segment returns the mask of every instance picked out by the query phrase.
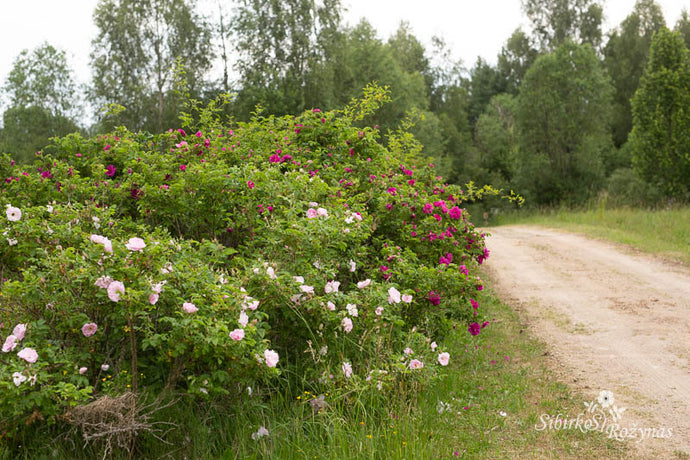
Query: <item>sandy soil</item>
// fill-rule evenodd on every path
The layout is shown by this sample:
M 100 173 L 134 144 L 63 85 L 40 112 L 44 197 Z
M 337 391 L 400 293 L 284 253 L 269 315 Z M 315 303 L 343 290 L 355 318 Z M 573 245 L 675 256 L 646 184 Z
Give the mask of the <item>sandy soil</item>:
M 620 427 L 651 429 L 672 429 L 672 437 L 651 439 L 649 433 L 626 441 L 643 458 L 686 458 L 690 453 L 690 271 L 681 266 L 637 254 L 623 247 L 555 230 L 523 226 L 508 226 L 489 229 L 492 236 L 486 240 L 492 254 L 485 265 L 492 283 L 500 297 L 515 308 L 529 324 L 530 332 L 545 341 L 559 377 L 593 401 L 602 389 L 613 392 L 616 406 L 627 408 L 620 421 Z

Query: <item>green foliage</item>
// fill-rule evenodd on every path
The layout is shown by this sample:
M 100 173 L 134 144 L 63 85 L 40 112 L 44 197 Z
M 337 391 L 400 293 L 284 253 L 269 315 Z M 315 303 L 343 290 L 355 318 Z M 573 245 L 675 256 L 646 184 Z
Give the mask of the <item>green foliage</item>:
M 109 130 L 115 126 L 126 125 L 135 130 L 144 129 L 154 132 L 173 126 L 177 118 L 177 101 L 173 89 L 173 73 L 178 57 L 183 60 L 186 71 L 186 82 L 193 96 L 200 93 L 204 73 L 210 68 L 213 55 L 210 27 L 194 9 L 195 2 L 188 0 L 100 0 L 94 13 L 94 21 L 99 33 L 92 45 L 91 62 L 93 73 L 91 99 L 98 106 L 115 103 L 127 109 L 116 117 L 101 119 L 101 130 Z
M 508 93 L 494 96 L 486 109 L 477 122 L 475 129 L 475 141 L 479 158 L 479 166 L 488 176 L 476 178 L 500 187 L 511 183 L 516 169 L 517 138 L 515 114 L 516 99 Z
M 596 0 L 522 0 L 522 8 L 530 21 L 537 41 L 542 50 L 553 50 L 569 41 L 573 41 L 579 44 L 589 43 L 595 50 L 600 46 L 602 37 L 601 26 L 603 18 L 603 6 Z
M 538 52 L 533 46 L 529 36 L 518 27 L 508 39 L 502 48 L 498 58 L 497 68 L 502 77 L 505 81 L 506 91 L 511 94 L 517 95 L 521 83 L 527 71 L 537 57 Z
M 648 58 L 652 37 L 659 29 L 665 26 L 665 21 L 660 6 L 652 0 L 637 0 L 633 12 L 609 36 L 608 41 L 603 51 L 604 57 L 604 65 L 611 79 L 614 88 L 611 125 L 614 144 L 619 148 L 627 141 L 628 135 L 632 127 L 632 113 L 630 101 L 637 89 Z M 629 165 L 616 165 L 624 167 Z
M 577 45 L 570 42 L 561 46 L 553 53 L 541 56 L 530 69 L 524 79 L 517 101 L 515 115 L 519 134 L 518 167 L 516 173 L 517 191 L 536 204 L 553 204 L 563 200 L 582 201 L 600 187 L 604 172 L 603 159 L 612 148 L 608 126 L 608 112 L 610 105 L 611 85 L 590 45 Z
M 368 87 L 367 98 L 337 112 L 308 111 L 297 117 L 261 117 L 230 127 L 218 122 L 216 104 L 197 116 L 205 123 L 187 133 L 181 129 L 156 135 L 120 130 L 90 139 L 75 134 L 56 140 L 30 168 L 12 163 L 6 155 L 0 162 L 0 204 L 7 213 L 0 221 L 1 332 L 7 338 L 19 324 L 26 325 L 25 338 L 7 339 L 0 372 L 0 426 L 10 447 L 26 430 L 41 429 L 40 419 L 62 426 L 69 421 L 79 424 L 80 411 L 96 410 L 88 402 L 121 397 L 131 390 L 157 405 L 179 395 L 198 400 L 227 396 L 231 401 L 249 386 L 262 392 L 275 386 L 308 386 L 341 396 L 353 391 L 384 392 L 394 388 L 422 389 L 442 371 L 433 340 L 440 340 L 454 327 L 482 321 L 472 303 L 483 287 L 476 268 L 487 256 L 483 236 L 472 224 L 463 203 L 500 193 L 488 187 L 463 189 L 443 183 L 434 168 L 420 158 L 421 146 L 407 131 L 412 119 L 390 135 L 387 148 L 381 145 L 377 128 L 353 126 L 352 121 L 367 116 L 388 97 L 380 88 Z M 29 347 L 39 353 L 36 362 L 25 361 L 16 352 Z
M 650 53 L 650 57 L 639 87 L 632 101 L 633 115 L 633 129 L 630 136 L 630 147 L 632 152 L 634 169 L 648 182 L 658 187 L 669 196 L 686 200 L 690 195 L 690 134 L 688 130 L 690 122 L 690 62 L 687 49 L 680 33 L 663 28 L 654 36 Z

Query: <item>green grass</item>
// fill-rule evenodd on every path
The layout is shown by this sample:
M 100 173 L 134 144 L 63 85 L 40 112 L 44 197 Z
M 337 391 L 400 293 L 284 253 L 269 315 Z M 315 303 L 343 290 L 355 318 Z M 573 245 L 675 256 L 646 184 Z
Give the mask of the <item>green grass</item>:
M 537 212 L 533 211 L 517 212 L 500 216 L 494 224 L 531 224 L 564 229 L 585 234 L 592 237 L 629 245 L 642 251 L 663 257 L 680 261 L 686 265 L 690 265 L 690 207 L 654 210 L 630 209 L 607 209 L 602 208 L 578 211 L 566 210 L 552 210 Z
M 309 388 L 294 389 L 289 396 L 275 392 L 268 398 L 246 396 L 223 402 L 194 405 L 181 401 L 165 414 L 177 424 L 164 438 L 171 444 L 162 444 L 150 436 L 140 440 L 133 458 L 256 459 L 386 459 L 523 458 L 627 458 L 628 454 L 621 445 L 599 433 L 582 433 L 575 430 L 537 431 L 535 427 L 541 414 L 580 414 L 584 403 L 594 396 L 574 394 L 567 386 L 557 381 L 545 362 L 543 345 L 528 337 L 518 316 L 506 305 L 499 302 L 489 293 L 482 304 L 493 323 L 478 337 L 471 337 L 466 330 L 458 330 L 449 338 L 451 359 L 447 376 L 415 394 L 411 401 L 402 397 L 403 391 L 390 391 L 387 399 L 376 392 L 346 395 L 338 399 L 324 395 L 330 407 L 316 414 L 307 402 Z M 74 435 L 65 440 L 39 443 L 26 438 L 25 458 L 102 458 L 101 444 L 93 444 L 83 451 L 81 439 Z M 271 434 L 259 440 L 250 439 L 260 425 L 265 425 Z M 121 449 L 109 458 L 128 458 Z M 446 410 L 439 414 L 439 402 L 443 402 Z

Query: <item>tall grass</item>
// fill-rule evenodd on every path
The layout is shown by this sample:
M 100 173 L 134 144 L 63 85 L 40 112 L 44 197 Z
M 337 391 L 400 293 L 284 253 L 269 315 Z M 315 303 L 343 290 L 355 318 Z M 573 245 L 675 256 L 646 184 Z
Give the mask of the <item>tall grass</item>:
M 535 429 L 541 414 L 579 414 L 584 401 L 591 400 L 593 395 L 572 394 L 568 387 L 557 381 L 545 365 L 543 345 L 527 337 L 519 317 L 508 307 L 489 294 L 482 306 L 493 320 L 478 338 L 470 336 L 464 328 L 455 330 L 445 344 L 452 357 L 447 376 L 413 393 L 393 388 L 386 392 L 354 392 L 335 398 L 327 394 L 322 396 L 327 405 L 316 411 L 308 401 L 316 396 L 307 385 L 279 393 L 264 388 L 263 394 L 243 392 L 241 396 L 194 405 L 182 400 L 159 416 L 176 424 L 168 433 L 160 433 L 168 445 L 149 435 L 140 439 L 131 458 L 257 459 L 409 459 L 501 458 L 627 458 L 623 446 L 597 433 L 582 433 L 576 430 L 539 431 Z M 103 444 L 92 444 L 85 448 L 77 433 L 51 441 L 53 433 L 37 433 L 25 440 L 25 458 L 61 458 L 80 459 L 103 458 Z M 259 439 L 251 439 L 261 425 L 271 433 Z M 126 451 L 117 449 L 108 458 L 128 458 Z
M 516 211 L 498 216 L 494 221 L 495 225 L 512 224 L 532 224 L 560 228 L 583 233 L 589 236 L 629 245 L 646 252 L 664 257 L 678 260 L 686 265 L 690 265 L 690 207 L 652 210 L 623 208 L 619 209 L 608 209 L 602 206 L 585 210 L 568 210 Z

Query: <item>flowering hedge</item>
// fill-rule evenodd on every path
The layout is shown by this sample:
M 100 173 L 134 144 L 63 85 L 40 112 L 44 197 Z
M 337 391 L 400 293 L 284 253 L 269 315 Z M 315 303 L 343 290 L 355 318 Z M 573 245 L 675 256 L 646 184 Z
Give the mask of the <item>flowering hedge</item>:
M 132 133 L 123 128 L 88 140 L 76 134 L 56 140 L 29 166 L 15 164 L 7 154 L 0 159 L 0 205 L 6 212 L 0 218 L 0 332 L 4 344 L 0 358 L 0 429 L 7 433 L 31 420 L 60 420 L 72 408 L 104 395 L 116 396 L 129 391 L 154 394 L 185 392 L 199 399 L 234 393 L 277 377 L 285 371 L 329 392 L 371 386 L 383 390 L 399 380 L 427 381 L 454 358 L 444 351 L 441 339 L 451 326 L 460 325 L 476 336 L 484 326 L 477 298 L 483 284 L 475 269 L 488 255 L 483 236 L 473 226 L 462 203 L 497 191 L 445 185 L 420 155 L 420 145 L 404 130 L 390 134 L 384 147 L 377 128 L 357 126 L 387 97 L 379 88 L 368 88 L 366 97 L 343 110 L 324 113 L 316 109 L 296 117 L 262 117 L 227 128 L 209 110 L 201 112 L 200 120 L 162 134 Z

